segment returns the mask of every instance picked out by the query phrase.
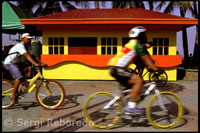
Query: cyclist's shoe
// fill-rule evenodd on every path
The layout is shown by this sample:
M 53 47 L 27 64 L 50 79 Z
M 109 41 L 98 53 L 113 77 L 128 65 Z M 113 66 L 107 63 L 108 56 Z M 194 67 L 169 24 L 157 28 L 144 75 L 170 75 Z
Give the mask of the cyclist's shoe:
M 127 105 L 125 108 L 126 113 L 127 112 L 130 113 L 143 114 L 144 114 L 144 110 L 143 109 L 133 108 L 133 109 L 128 107 Z

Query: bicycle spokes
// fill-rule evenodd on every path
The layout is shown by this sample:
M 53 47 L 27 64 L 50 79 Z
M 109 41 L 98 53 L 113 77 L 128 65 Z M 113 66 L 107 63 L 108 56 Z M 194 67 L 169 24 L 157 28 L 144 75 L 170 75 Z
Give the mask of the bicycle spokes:
M 90 96 L 86 101 L 84 105 L 83 113 L 86 120 L 89 125 L 96 129 L 108 129 L 114 126 L 119 119 L 119 116 L 121 112 L 121 107 L 117 101 L 115 100 L 113 100 L 115 96 L 110 93 L 103 93 L 99 92 Z M 116 103 L 113 103 L 113 101 L 116 101 Z M 110 106 L 105 106 L 108 105 Z
M 182 104 L 181 102 L 177 96 L 169 92 L 161 92 L 161 94 L 159 94 L 153 95 L 155 96 L 151 98 L 148 104 L 147 111 L 146 110 L 147 117 L 154 127 L 163 129 L 167 129 L 172 128 L 175 126 L 182 116 L 183 111 Z
M 65 91 L 63 87 L 57 82 L 52 80 L 48 80 L 50 81 L 45 81 L 41 83 L 38 87 L 36 91 L 36 97 L 38 104 L 42 106 L 45 109 L 55 109 L 61 106 L 65 99 Z
M 10 96 L 12 95 L 14 87 L 13 89 L 13 85 L 11 81 L 5 80 L 3 78 L 2 83 L 2 109 L 7 109 L 12 107 L 15 103 L 11 100 Z
M 159 87 L 162 86 L 166 85 L 168 78 L 167 74 L 166 73 L 166 72 L 161 73 L 163 74 L 157 74 L 154 72 L 152 73 L 150 73 L 149 77 L 149 81 L 152 82 L 152 81 L 156 81 L 158 87 L 159 85 Z

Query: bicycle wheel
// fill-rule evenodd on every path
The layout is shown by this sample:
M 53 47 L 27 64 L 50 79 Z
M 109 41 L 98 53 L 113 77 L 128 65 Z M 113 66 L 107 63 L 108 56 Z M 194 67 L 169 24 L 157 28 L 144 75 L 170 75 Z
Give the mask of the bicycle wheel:
M 183 114 L 183 106 L 181 101 L 178 96 L 171 92 L 166 92 L 166 91 L 164 92 L 160 92 L 160 93 L 158 96 L 157 94 L 153 95 L 147 104 L 146 113 L 146 115 L 149 121 L 155 128 L 162 129 L 170 129 L 176 126 L 181 118 Z M 165 109 L 164 109 L 162 105 L 164 105 Z
M 47 80 L 44 82 L 40 83 L 36 90 L 36 99 L 39 105 L 45 109 L 47 110 L 51 110 L 59 108 L 63 103 L 65 99 L 65 91 L 62 85 L 56 81 L 52 80 Z
M 13 89 L 14 84 L 10 81 L 8 80 L 2 79 L 2 109 L 8 109 L 14 106 L 16 104 L 11 100 L 10 96 L 12 95 L 13 91 L 14 87 Z
M 115 96 L 112 93 L 108 92 L 96 92 L 88 97 L 85 101 L 83 107 L 83 114 L 84 118 L 88 125 L 95 129 L 102 130 L 109 129 L 115 126 L 118 121 L 120 117 L 121 111 L 121 105 L 120 101 L 116 101 L 112 106 L 106 109 L 104 109 L 105 105 L 107 105 L 110 101 L 114 99 Z
M 152 81 L 156 81 L 156 83 L 158 87 L 165 86 L 168 80 L 168 77 L 166 72 L 164 70 L 163 73 L 158 76 L 154 73 L 157 73 L 155 72 L 150 73 L 149 77 L 149 81 L 152 82 Z

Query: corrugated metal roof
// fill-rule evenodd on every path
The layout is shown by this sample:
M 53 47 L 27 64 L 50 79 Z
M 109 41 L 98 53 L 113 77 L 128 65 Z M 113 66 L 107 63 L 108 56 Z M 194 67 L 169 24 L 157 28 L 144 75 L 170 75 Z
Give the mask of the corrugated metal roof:
M 185 18 L 177 16 L 164 13 L 159 13 L 161 12 L 147 10 L 139 8 L 121 8 L 119 9 L 76 9 L 63 12 L 51 14 L 52 15 L 47 15 L 35 18 L 36 19 L 56 19 L 81 18 L 163 18 L 178 19 Z

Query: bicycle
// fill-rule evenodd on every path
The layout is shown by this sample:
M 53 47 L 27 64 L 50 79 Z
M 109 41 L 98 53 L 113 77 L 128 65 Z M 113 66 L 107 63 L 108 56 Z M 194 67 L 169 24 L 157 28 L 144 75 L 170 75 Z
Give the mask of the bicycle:
M 123 106 L 127 105 L 128 99 L 127 95 L 130 94 L 131 89 L 121 89 L 121 91 L 120 95 L 115 95 L 109 92 L 100 91 L 92 94 L 85 100 L 82 111 L 85 120 L 88 125 L 95 129 L 101 130 L 110 129 L 114 127 L 120 119 L 120 118 L 124 118 L 121 120 L 126 120 L 127 115 L 130 121 L 130 117 L 135 119 L 140 117 L 140 115 L 130 114 L 129 114 L 123 110 L 124 108 Z M 145 97 L 150 96 L 152 92 L 156 93 L 151 97 L 147 104 L 145 114 L 141 115 L 148 119 L 152 126 L 158 129 L 170 129 L 176 126 L 182 117 L 184 111 L 182 102 L 181 101 L 179 97 L 175 94 L 171 92 L 167 91 L 160 92 L 158 88 L 156 86 L 156 82 L 151 82 L 143 85 L 143 87 L 147 90 L 143 89 L 142 95 L 138 98 L 138 103 L 144 102 Z M 144 103 L 141 105 L 145 105 Z M 146 113 L 146 117 L 145 116 Z
M 149 74 L 149 82 L 156 81 L 157 82 L 157 86 L 159 87 L 164 86 L 167 84 L 168 78 L 167 74 L 164 70 L 162 74 L 157 74 L 157 72 L 150 71 L 152 70 L 147 68 L 147 71 L 142 75 L 142 79 L 148 72 Z M 139 76 L 139 72 L 137 68 L 135 68 L 134 70 Z M 129 70 L 132 71 L 132 69 Z
M 44 78 L 41 73 L 41 69 L 39 69 L 45 67 L 43 66 L 39 67 L 36 67 L 37 74 L 31 79 L 28 79 L 23 82 L 19 85 L 18 92 L 18 99 L 20 99 L 24 97 L 26 93 L 31 93 L 36 87 L 36 91 L 35 94 L 37 103 L 43 108 L 47 110 L 49 110 L 58 109 L 63 103 L 65 99 L 65 91 L 62 85 L 58 82 L 54 80 L 49 80 Z M 9 80 L 3 79 L 2 82 L 2 109 L 8 109 L 12 108 L 15 104 L 16 103 L 12 101 L 10 97 L 12 94 L 14 88 L 13 87 L 14 84 Z M 37 85 L 36 82 L 40 77 L 42 81 L 39 85 Z

